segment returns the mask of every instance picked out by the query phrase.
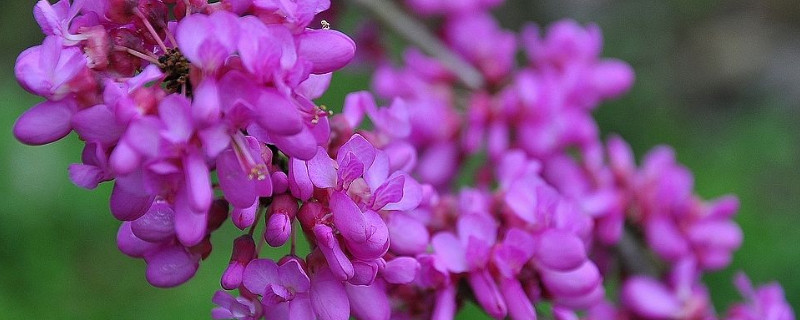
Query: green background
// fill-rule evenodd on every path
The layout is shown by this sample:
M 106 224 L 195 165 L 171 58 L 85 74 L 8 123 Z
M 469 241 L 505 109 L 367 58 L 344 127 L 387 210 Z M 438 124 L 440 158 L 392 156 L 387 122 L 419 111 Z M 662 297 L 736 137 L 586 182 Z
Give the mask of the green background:
M 739 298 L 730 281 L 735 271 L 744 270 L 757 282 L 780 281 L 792 306 L 800 308 L 800 279 L 793 271 L 800 259 L 800 213 L 800 169 L 800 24 L 800 8 L 794 0 L 750 1 L 667 1 L 649 0 L 627 1 L 534 1 L 516 0 L 495 11 L 504 27 L 516 30 L 526 19 L 544 24 L 569 16 L 581 22 L 596 21 L 603 29 L 606 43 L 604 55 L 629 61 L 637 72 L 637 82 L 628 96 L 602 106 L 595 114 L 604 133 L 620 133 L 630 142 L 639 157 L 657 144 L 670 144 L 677 150 L 678 159 L 694 172 L 697 192 L 706 199 L 733 192 L 740 197 L 742 207 L 736 219 L 744 229 L 745 241 L 729 268 L 705 276 L 719 311 Z M 71 185 L 65 168 L 80 159 L 81 144 L 73 134 L 63 141 L 40 147 L 27 147 L 12 139 L 11 128 L 16 117 L 39 100 L 18 87 L 13 75 L 13 66 L 17 53 L 41 42 L 42 36 L 31 14 L 34 1 L 3 1 L 0 7 L 0 257 L 0 319 L 164 319 L 209 317 L 213 292 L 219 288 L 219 277 L 229 258 L 231 241 L 238 232 L 229 222 L 214 237 L 215 250 L 193 280 L 176 289 L 151 288 L 144 279 L 144 262 L 119 253 L 114 241 L 118 223 L 108 211 L 109 184 L 90 192 Z M 363 69 L 336 75 L 330 91 L 320 102 L 335 108 L 341 105 L 345 92 L 367 88 L 368 82 Z M 472 308 L 458 316 L 462 319 L 484 318 Z M 340 20 L 343 30 L 355 22 Z

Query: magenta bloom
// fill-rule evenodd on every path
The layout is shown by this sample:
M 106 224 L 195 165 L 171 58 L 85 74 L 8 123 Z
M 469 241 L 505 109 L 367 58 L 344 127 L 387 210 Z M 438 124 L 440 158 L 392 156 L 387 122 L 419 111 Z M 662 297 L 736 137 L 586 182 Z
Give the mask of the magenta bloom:
M 232 297 L 229 293 L 222 291 L 216 291 L 212 299 L 213 303 L 220 306 L 212 310 L 212 318 L 217 319 L 227 319 L 250 320 L 260 319 L 261 313 L 261 308 L 258 303 L 244 297 Z
M 790 304 L 786 301 L 782 287 L 776 283 L 767 284 L 758 288 L 753 288 L 752 284 L 748 278 L 744 273 L 738 273 L 734 279 L 734 283 L 746 301 L 743 303 L 733 305 L 724 319 L 731 320 L 753 320 L 758 319 L 781 320 L 794 320 L 795 316 Z
M 42 44 L 23 51 L 15 62 L 15 76 L 24 89 L 45 99 L 19 116 L 12 132 L 21 143 L 41 146 L 74 133 L 85 144 L 80 163 L 69 165 L 69 179 L 88 190 L 113 180 L 108 209 L 121 223 L 115 240 L 120 252 L 146 262 L 145 277 L 154 287 L 173 287 L 189 281 L 214 248 L 232 248 L 229 263 L 219 278 L 222 289 L 214 294 L 213 319 L 370 320 L 453 319 L 468 298 L 496 319 L 533 320 L 545 305 L 555 319 L 717 319 L 700 272 L 727 266 L 743 235 L 732 218 L 740 205 L 734 196 L 706 201 L 694 194 L 692 173 L 676 162 L 671 148 L 657 147 L 638 166 L 630 147 L 621 138 L 611 137 L 605 145 L 592 113 L 602 102 L 619 97 L 632 87 L 635 76 L 627 63 L 601 57 L 603 39 L 599 27 L 563 19 L 541 32 L 530 24 L 518 34 L 505 30 L 489 11 L 503 0 L 404 0 L 407 11 L 437 19 L 409 27 L 436 27 L 429 35 L 441 37 L 436 56 L 414 47 L 405 50 L 399 63 L 380 55 L 372 57 L 372 84 L 380 100 L 365 90 L 348 94 L 342 105 L 323 106 L 315 102 L 338 77 L 331 75 L 354 59 L 356 44 L 350 37 L 334 29 L 338 4 L 327 0 L 60 0 L 54 4 L 39 0 L 33 14 L 45 37 Z M 724 315 L 728 320 L 794 320 L 794 314 L 777 284 L 755 289 L 743 275 L 735 280 L 746 300 Z M 229 246 L 219 246 L 215 232 L 229 219 L 242 232 Z M 388 52 L 376 39 L 380 29 L 370 22 L 361 52 Z M 265 259 L 274 250 L 286 250 L 280 260 Z M 618 291 L 607 294 L 621 301 L 605 301 L 607 287 Z
M 326 269 L 318 270 L 311 281 L 296 260 L 289 260 L 279 266 L 269 259 L 260 259 L 250 262 L 245 270 L 243 283 L 247 289 L 262 296 L 262 303 L 265 313 L 280 319 L 288 319 L 307 320 L 317 319 L 332 320 L 347 319 L 349 312 L 349 305 L 343 284 L 332 277 L 331 273 Z

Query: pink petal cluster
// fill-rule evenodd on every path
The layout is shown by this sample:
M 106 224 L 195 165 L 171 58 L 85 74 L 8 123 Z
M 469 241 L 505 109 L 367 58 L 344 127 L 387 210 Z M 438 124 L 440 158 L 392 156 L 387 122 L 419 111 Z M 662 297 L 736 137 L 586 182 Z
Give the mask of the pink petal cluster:
M 528 25 L 518 34 L 504 29 L 487 11 L 501 0 L 406 0 L 409 9 L 425 16 L 441 16 L 438 33 L 446 47 L 476 70 L 486 82 L 478 89 L 459 88 L 458 78 L 445 64 L 410 47 L 397 67 L 381 56 L 372 83 L 380 101 L 365 91 L 348 94 L 338 115 L 313 102 L 327 90 L 332 74 L 355 57 L 355 42 L 322 20 L 318 29 L 313 22 L 332 5 L 328 0 L 63 0 L 53 4 L 40 0 L 33 13 L 46 37 L 42 44 L 21 52 L 14 71 L 22 88 L 47 100 L 24 112 L 14 125 L 14 135 L 23 143 L 37 145 L 57 141 L 73 131 L 86 144 L 80 162 L 69 167 L 69 176 L 76 185 L 89 189 L 113 180 L 109 211 L 122 222 L 115 240 L 122 253 L 146 261 L 146 279 L 156 287 L 173 287 L 190 280 L 212 249 L 211 234 L 228 220 L 244 233 L 233 241 L 231 258 L 219 281 L 223 289 L 213 295 L 214 319 L 453 319 L 466 299 L 472 299 L 493 319 L 537 319 L 537 307 L 548 303 L 555 319 L 718 319 L 701 278 L 703 272 L 726 267 L 742 240 L 741 230 L 732 219 L 739 206 L 735 196 L 706 202 L 694 194 L 692 173 L 676 162 L 671 149 L 659 146 L 645 156 L 638 167 L 628 144 L 614 135 L 604 143 L 591 113 L 601 102 L 621 96 L 633 86 L 634 72 L 625 62 L 601 57 L 602 37 L 598 26 L 560 20 L 541 33 L 537 26 Z M 795 319 L 777 284 L 755 290 L 743 275 L 735 280 L 746 300 L 719 319 Z M 654 270 L 639 270 L 623 263 L 629 242 L 643 243 L 643 263 L 655 265 Z M 619 283 L 619 302 L 606 300 L 605 278 Z M 289 248 L 284 256 L 273 260 L 260 253 L 264 245 Z M 302 257 L 295 247 L 302 236 L 311 249 Z
M 251 227 L 262 196 L 276 198 L 270 210 L 271 243 L 289 234 L 275 235 L 283 225 L 290 224 L 297 210 L 296 200 L 288 195 L 288 173 L 285 164 L 290 159 L 311 160 L 319 146 L 327 146 L 328 132 L 327 111 L 311 102 L 327 88 L 331 72 L 344 66 L 354 56 L 355 44 L 344 34 L 333 30 L 308 28 L 312 18 L 330 5 L 325 0 L 308 7 L 268 1 L 223 1 L 212 4 L 198 1 L 60 1 L 54 5 L 42 0 L 37 3 L 34 14 L 46 37 L 42 45 L 28 49 L 19 56 L 14 72 L 24 89 L 48 99 L 24 113 L 14 125 L 14 135 L 26 144 L 44 144 L 59 140 L 73 130 L 86 144 L 81 163 L 70 166 L 70 178 L 78 185 L 90 189 L 105 181 L 115 181 L 110 201 L 111 213 L 123 222 L 118 235 L 118 245 L 124 253 L 148 262 L 147 279 L 155 286 L 175 286 L 188 280 L 211 249 L 209 235 L 228 217 L 229 206 L 233 207 L 232 219 L 239 228 Z M 215 189 L 220 190 L 223 197 L 215 197 Z

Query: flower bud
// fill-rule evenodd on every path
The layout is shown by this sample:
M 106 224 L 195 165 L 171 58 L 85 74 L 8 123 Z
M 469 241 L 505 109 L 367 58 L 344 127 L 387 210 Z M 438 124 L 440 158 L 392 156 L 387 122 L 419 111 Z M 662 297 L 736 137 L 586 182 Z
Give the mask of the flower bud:
M 227 290 L 233 290 L 241 285 L 243 273 L 247 264 L 255 257 L 255 244 L 251 236 L 247 235 L 243 235 L 235 240 L 229 265 L 223 274 L 221 281 L 221 286 Z
M 268 211 L 270 214 L 274 214 L 278 213 L 286 215 L 290 220 L 295 218 L 298 211 L 298 203 L 296 199 L 290 195 L 286 194 L 280 194 L 275 196 L 274 196 L 271 204 Z
M 272 247 L 279 247 L 285 244 L 291 233 L 292 221 L 285 213 L 274 213 L 266 219 L 267 227 L 264 234 L 265 241 Z
M 221 225 L 228 217 L 228 212 L 229 206 L 227 201 L 223 199 L 216 199 L 212 204 L 209 210 L 208 223 L 208 232 L 216 231 Z
M 306 202 L 300 209 L 297 216 L 304 230 L 311 230 L 314 226 L 325 214 L 323 206 L 317 202 Z
M 287 192 L 289 185 L 288 177 L 285 172 L 280 171 L 276 171 L 272 173 L 270 177 L 272 181 L 273 189 L 274 194 L 281 194 Z
M 250 207 L 244 208 L 238 208 L 234 207 L 231 213 L 231 217 L 233 222 L 235 226 L 241 230 L 252 226 L 255 221 L 256 214 L 259 207 L 259 201 L 257 198 L 254 203 Z
M 193 255 L 198 256 L 204 261 L 209 256 L 212 251 L 213 247 L 210 240 L 210 234 L 207 234 L 199 243 L 195 245 L 188 248 L 189 253 Z

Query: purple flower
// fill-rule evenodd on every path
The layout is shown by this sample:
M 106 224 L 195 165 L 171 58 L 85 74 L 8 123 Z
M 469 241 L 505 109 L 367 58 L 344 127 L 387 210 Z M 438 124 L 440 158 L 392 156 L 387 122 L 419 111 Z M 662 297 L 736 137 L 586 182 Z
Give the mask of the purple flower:
M 330 0 L 310 0 L 306 1 L 298 0 L 253 0 L 253 5 L 256 12 L 264 20 L 282 24 L 289 29 L 293 31 L 300 31 L 307 27 L 317 14 L 330 8 Z
M 73 89 L 69 83 L 86 70 L 86 59 L 78 47 L 64 47 L 61 38 L 50 36 L 45 38 L 42 45 L 30 48 L 22 52 L 17 59 L 15 67 L 15 74 L 22 87 L 28 91 L 55 101 L 65 98 Z
M 181 284 L 192 278 L 198 269 L 200 257 L 197 255 L 187 251 L 184 247 L 178 246 L 172 246 L 163 248 L 152 254 L 144 256 L 147 263 L 146 277 L 149 283 L 157 287 L 173 287 Z
M 670 274 L 669 282 L 663 283 L 655 279 L 643 276 L 636 276 L 629 278 L 623 286 L 621 300 L 624 306 L 630 310 L 636 315 L 648 319 L 679 318 L 701 318 L 709 315 L 712 311 L 706 289 L 702 285 L 697 283 L 698 279 L 698 274 L 695 263 L 690 260 L 684 260 L 677 264 Z
M 310 279 L 297 261 L 290 259 L 279 266 L 271 260 L 265 259 L 258 259 L 250 262 L 245 269 L 243 283 L 248 290 L 262 296 L 262 302 L 264 313 L 282 319 L 319 319 L 330 320 L 347 319 L 349 312 L 349 304 L 344 286 L 339 280 L 335 279 L 327 268 L 317 270 Z
M 255 320 L 261 318 L 261 308 L 258 302 L 242 296 L 234 298 L 228 293 L 224 291 L 216 291 L 211 301 L 218 306 L 212 310 L 212 318 L 217 319 L 228 319 L 251 320 Z
M 93 189 L 101 182 L 107 181 L 113 179 L 113 174 L 109 166 L 107 150 L 95 143 L 87 143 L 82 153 L 82 164 L 71 164 L 68 169 L 70 178 L 77 186 L 89 189 Z
M 500 81 L 510 72 L 514 64 L 516 49 L 516 38 L 513 33 L 502 30 L 494 19 L 486 13 L 462 15 L 448 20 L 444 28 L 445 32 L 445 37 L 453 48 L 475 65 L 476 65 L 489 81 Z M 485 39 L 481 41 L 473 41 L 477 38 Z
M 250 235 L 244 235 L 234 240 L 234 245 L 229 264 L 222 277 L 221 281 L 221 285 L 224 289 L 231 290 L 239 287 L 242 283 L 246 266 L 256 257 L 256 249 L 254 241 Z
M 272 185 L 267 165 L 272 159 L 272 152 L 252 137 L 246 137 L 240 134 L 235 134 L 232 138 L 233 148 L 223 151 L 217 159 L 217 168 L 219 183 L 225 197 L 234 207 L 242 209 L 251 207 L 258 197 L 267 197 L 272 195 Z
M 70 122 L 71 117 L 75 113 L 77 108 L 74 101 L 68 98 L 63 100 L 53 102 L 47 101 L 41 103 L 28 110 L 19 117 L 14 125 L 13 132 L 15 137 L 22 142 L 31 145 L 40 145 L 50 143 L 59 140 L 67 135 L 72 129 Z
M 782 287 L 776 283 L 768 284 L 754 289 L 751 282 L 745 274 L 740 272 L 735 276 L 734 283 L 746 301 L 735 305 L 731 307 L 724 319 L 731 320 L 752 320 L 759 319 L 782 320 L 794 320 L 795 318 L 791 305 L 786 301 Z
M 217 11 L 209 15 L 198 14 L 190 15 L 181 20 L 176 31 L 177 44 L 184 56 L 190 61 L 205 71 L 213 72 L 223 65 L 226 59 L 236 50 L 239 38 L 239 17 L 227 11 Z
M 470 13 L 484 11 L 503 2 L 502 0 L 474 0 L 458 1 L 436 0 L 406 0 L 406 2 L 411 8 L 420 13 L 428 15 L 443 14 L 450 16 L 457 16 L 462 13 Z
M 289 319 L 312 319 L 313 315 L 310 305 L 309 292 L 312 284 L 305 272 L 296 261 L 291 260 L 279 266 L 271 260 L 265 259 L 258 259 L 250 262 L 244 270 L 243 281 L 244 286 L 252 292 L 261 295 L 265 314 L 273 315 L 278 318 Z

